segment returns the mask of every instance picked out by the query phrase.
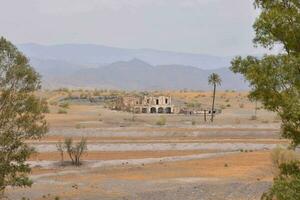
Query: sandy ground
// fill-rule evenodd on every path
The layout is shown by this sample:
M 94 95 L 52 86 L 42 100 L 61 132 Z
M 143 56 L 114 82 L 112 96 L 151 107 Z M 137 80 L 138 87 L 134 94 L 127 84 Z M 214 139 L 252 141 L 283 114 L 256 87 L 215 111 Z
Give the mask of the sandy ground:
M 172 161 L 166 160 L 156 162 L 148 163 L 143 159 L 140 163 L 135 162 L 122 165 L 98 166 L 92 169 L 87 166 L 79 168 L 56 169 L 56 171 L 45 171 L 41 174 L 37 169 L 32 176 L 34 179 L 35 183 L 31 189 L 14 189 L 10 194 L 11 198 L 19 198 L 22 196 L 28 196 L 33 199 L 53 199 L 56 195 L 63 199 L 156 199 L 182 199 L 185 195 L 187 199 L 259 199 L 260 194 L 269 186 L 272 177 L 270 160 L 268 151 L 263 152 L 240 153 L 217 155 L 193 159 Z
M 275 114 L 259 109 L 257 113 L 257 119 L 253 119 L 255 105 L 247 100 L 247 93 L 241 92 L 217 92 L 217 106 L 226 106 L 221 115 L 217 115 L 214 123 L 204 121 L 202 116 L 170 115 L 163 115 L 167 122 L 165 126 L 155 125 L 161 115 L 134 115 L 130 113 L 113 111 L 106 109 L 101 105 L 80 105 L 72 104 L 67 110 L 67 114 L 58 114 L 59 105 L 51 104 L 49 113 L 46 117 L 50 126 L 50 131 L 44 138 L 38 141 L 27 141 L 28 144 L 36 148 L 37 153 L 31 156 L 29 163 L 33 168 L 30 176 L 34 182 L 32 188 L 9 188 L 6 193 L 9 199 L 16 200 L 26 196 L 32 200 L 52 200 L 57 199 L 78 200 L 183 200 L 259 200 L 262 193 L 270 187 L 273 178 L 270 151 L 278 145 L 287 146 L 289 141 L 280 139 L 280 124 Z M 67 137 L 72 137 L 76 143 L 81 137 L 87 137 L 88 151 L 83 157 L 82 165 L 78 167 L 71 166 L 68 157 L 64 155 L 65 165 L 61 166 L 61 158 L 56 148 L 57 143 Z M 212 94 L 208 92 L 170 92 L 171 95 L 181 100 L 192 102 L 198 101 L 203 105 L 209 104 Z M 45 95 L 52 103 L 67 95 L 66 92 L 52 92 Z

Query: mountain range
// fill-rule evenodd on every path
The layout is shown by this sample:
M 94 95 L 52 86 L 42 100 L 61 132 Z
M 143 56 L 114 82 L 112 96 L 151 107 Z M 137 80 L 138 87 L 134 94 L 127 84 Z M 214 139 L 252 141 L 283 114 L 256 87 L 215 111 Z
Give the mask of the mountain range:
M 227 89 L 244 90 L 248 89 L 247 83 L 245 83 L 241 76 L 232 73 L 229 69 L 231 58 L 214 56 L 199 54 L 181 53 L 146 49 L 129 49 L 109 47 L 100 45 L 78 44 L 53 45 L 49 46 L 29 43 L 18 45 L 18 47 L 26 56 L 30 58 L 31 65 L 42 75 L 42 83 L 45 88 L 72 87 L 70 88 L 107 88 L 133 90 L 149 90 L 172 89 L 193 89 L 206 90 L 210 88 L 207 83 L 208 75 L 214 72 L 219 74 L 223 80 L 221 89 Z

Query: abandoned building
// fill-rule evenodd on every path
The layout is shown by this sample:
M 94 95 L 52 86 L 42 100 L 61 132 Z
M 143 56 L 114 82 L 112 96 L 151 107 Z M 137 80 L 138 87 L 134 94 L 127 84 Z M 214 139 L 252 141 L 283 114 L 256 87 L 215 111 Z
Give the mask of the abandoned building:
M 137 113 L 164 113 L 171 114 L 175 112 L 174 105 L 172 104 L 172 100 L 171 97 L 162 96 L 156 97 L 150 96 L 152 97 L 146 96 L 142 97 L 123 97 L 118 100 L 115 109 L 120 110 L 122 110 Z

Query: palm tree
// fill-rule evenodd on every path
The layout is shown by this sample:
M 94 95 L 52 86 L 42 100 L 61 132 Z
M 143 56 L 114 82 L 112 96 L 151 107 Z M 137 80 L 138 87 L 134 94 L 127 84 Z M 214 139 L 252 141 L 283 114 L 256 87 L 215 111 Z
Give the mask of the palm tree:
M 221 79 L 219 75 L 215 73 L 213 73 L 208 77 L 208 81 L 209 85 L 213 85 L 214 88 L 213 93 L 213 100 L 212 105 L 211 116 L 211 120 L 213 123 L 214 115 L 214 111 L 215 101 L 216 91 L 216 87 L 217 85 L 221 85 L 222 80 Z

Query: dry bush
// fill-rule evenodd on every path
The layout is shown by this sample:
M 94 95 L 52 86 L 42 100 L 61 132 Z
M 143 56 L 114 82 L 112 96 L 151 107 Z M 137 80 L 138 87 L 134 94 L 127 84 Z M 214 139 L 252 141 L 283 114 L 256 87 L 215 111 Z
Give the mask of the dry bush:
M 196 125 L 196 121 L 194 120 L 192 120 L 191 124 L 194 125 Z
M 156 125 L 162 126 L 166 125 L 166 118 L 163 116 L 162 116 L 156 121 Z
M 74 143 L 72 138 L 66 138 L 64 142 L 65 146 L 65 148 L 72 162 L 72 164 L 77 166 L 81 165 L 80 159 L 84 152 L 87 151 L 87 139 L 83 137 L 82 137 L 80 141 L 78 143 Z
M 69 107 L 69 103 L 67 102 L 62 102 L 64 103 L 60 103 L 59 106 L 60 107 L 66 109 L 70 108 Z
M 274 171 L 274 174 L 277 175 L 279 174 L 279 166 L 283 165 L 281 164 L 286 164 L 290 163 L 299 159 L 295 151 L 286 149 L 279 146 L 272 150 L 271 154 L 271 158 Z
M 85 128 L 85 126 L 79 123 L 75 125 L 75 128 L 78 129 Z
M 58 114 L 67 114 L 67 110 L 63 109 L 59 109 L 58 112 Z

